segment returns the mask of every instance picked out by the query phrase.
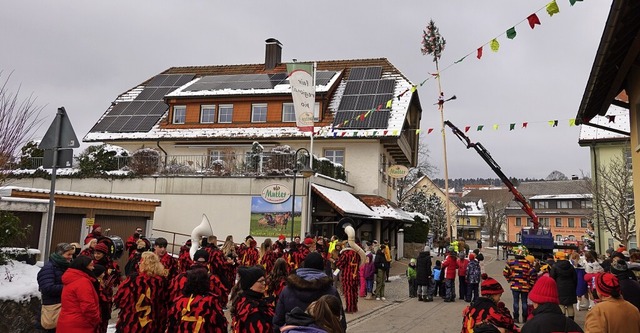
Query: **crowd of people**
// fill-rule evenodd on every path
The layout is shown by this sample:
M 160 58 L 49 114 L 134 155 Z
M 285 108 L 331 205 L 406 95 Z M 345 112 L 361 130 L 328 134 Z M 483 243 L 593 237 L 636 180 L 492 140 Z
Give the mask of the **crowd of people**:
M 60 243 L 37 276 L 43 302 L 42 311 L 38 327 L 49 332 L 78 332 L 105 333 L 112 314 L 117 313 L 116 332 L 227 332 L 230 327 L 233 332 L 346 332 L 346 313 L 358 312 L 358 298 L 385 300 L 384 285 L 388 281 L 391 258 L 388 241 L 356 243 L 339 240 L 335 235 L 329 239 L 308 236 L 301 240 L 299 236 L 289 243 L 282 234 L 275 242 L 268 238 L 259 246 L 252 236 L 247 236 L 242 243 L 236 244 L 230 235 L 221 243 L 214 235 L 202 239 L 201 244 L 194 244 L 188 239 L 175 256 L 167 251 L 168 243 L 163 237 L 151 241 L 143 236 L 143 229 L 138 227 L 125 244 L 128 254 L 126 266 L 121 270 L 114 258 L 108 240 L 101 234 L 101 227 L 96 224 L 86 239 L 85 246 Z M 191 246 L 199 246 L 192 257 Z M 224 315 L 228 309 L 231 321 Z

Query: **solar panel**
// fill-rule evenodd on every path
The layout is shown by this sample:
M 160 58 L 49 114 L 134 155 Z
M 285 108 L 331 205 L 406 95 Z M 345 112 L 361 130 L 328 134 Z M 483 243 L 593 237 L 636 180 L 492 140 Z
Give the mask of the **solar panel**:
M 375 99 L 375 95 L 360 95 L 357 102 L 355 107 L 354 110 L 369 110 L 375 108 L 374 103 Z
M 376 80 L 370 80 L 366 81 L 362 81 L 362 87 L 360 91 L 361 94 L 375 94 L 377 90 L 378 85 L 378 81 Z
M 362 86 L 362 82 L 360 81 L 348 81 L 345 88 L 344 95 L 358 95 Z
M 382 71 L 382 67 L 380 66 L 376 66 L 374 67 L 367 67 L 365 73 L 364 78 L 365 80 L 372 79 L 379 80 L 381 77 Z
M 121 102 L 112 107 L 112 108 L 109 113 L 109 115 L 120 115 L 127 107 L 131 102 Z
M 163 115 L 167 110 L 169 106 L 166 103 L 162 102 L 150 102 L 146 102 L 144 107 L 143 105 L 143 109 L 147 110 L 147 115 L 151 116 L 154 115 Z
M 90 132 L 99 132 L 106 131 L 106 130 L 113 122 L 117 117 L 113 117 L 105 116 L 105 117 L 101 119 L 98 123 L 94 125 Z
M 159 87 L 164 80 L 165 80 L 168 75 L 162 74 L 156 76 L 152 79 L 146 84 L 146 87 Z
M 358 99 L 358 96 L 343 96 L 340 103 L 338 110 L 354 110 Z
M 352 68 L 348 79 L 351 80 L 363 80 L 365 76 L 366 67 L 355 67 L 353 68 Z
M 136 114 L 136 111 L 145 103 L 142 101 L 137 101 L 133 100 L 135 101 L 130 102 L 125 110 L 122 111 L 121 115 L 132 115 Z
M 394 92 L 395 80 L 391 79 L 385 79 L 383 80 L 379 80 L 378 83 L 377 93 L 380 94 L 391 94 Z
M 148 116 L 150 117 L 144 117 L 142 121 L 140 123 L 137 128 L 137 131 L 148 131 L 152 129 L 153 127 L 160 119 L 159 117 L 154 117 Z

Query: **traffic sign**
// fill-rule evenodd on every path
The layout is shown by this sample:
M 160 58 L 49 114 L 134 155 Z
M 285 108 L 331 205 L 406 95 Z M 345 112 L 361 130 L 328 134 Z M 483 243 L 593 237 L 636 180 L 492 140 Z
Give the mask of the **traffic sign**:
M 80 145 L 76 135 L 64 107 L 60 107 L 53 122 L 51 124 L 39 145 L 38 148 L 43 149 L 70 148 L 78 148 Z
M 73 163 L 73 149 L 58 149 L 57 160 L 56 167 L 61 168 L 71 168 Z M 54 151 L 55 150 L 51 149 L 44 150 L 43 163 L 43 168 L 53 168 L 53 159 Z

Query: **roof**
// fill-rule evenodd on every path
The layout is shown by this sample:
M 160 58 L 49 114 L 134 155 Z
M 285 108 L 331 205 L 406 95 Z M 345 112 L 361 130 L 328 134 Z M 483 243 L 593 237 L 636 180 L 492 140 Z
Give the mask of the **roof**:
M 290 138 L 302 138 L 309 135 L 298 130 L 294 123 L 274 123 L 273 127 L 256 127 L 247 124 L 213 128 L 161 128 L 160 123 L 168 116 L 168 107 L 165 103 L 162 111 L 158 111 L 162 101 L 153 100 L 148 113 L 143 116 L 138 115 L 142 109 L 138 109 L 131 117 L 123 113 L 121 103 L 134 103 L 149 85 L 154 85 L 159 76 L 175 75 L 180 77 L 178 83 L 186 77 L 190 77 L 194 79 L 165 93 L 162 98 L 203 98 L 208 96 L 231 95 L 235 96 L 276 95 L 290 94 L 291 89 L 288 83 L 278 84 L 261 89 L 242 89 L 200 90 L 188 92 L 189 87 L 197 84 L 205 78 L 235 75 L 274 75 L 286 73 L 286 63 L 266 72 L 264 64 L 208 66 L 190 67 L 172 67 L 118 96 L 82 141 L 89 142 L 127 140 L 225 139 Z M 416 91 L 411 91 L 412 83 L 384 57 L 376 59 L 365 59 L 322 61 L 317 61 L 317 71 L 332 71 L 337 72 L 327 83 L 316 87 L 319 93 L 333 91 L 328 102 L 328 118 L 317 124 L 315 130 L 320 138 L 332 138 L 338 133 L 331 130 L 338 124 L 332 124 L 346 92 L 351 73 L 354 68 L 376 66 L 382 69 L 379 81 L 392 80 L 394 84 L 389 92 L 389 98 L 385 98 L 384 109 L 388 100 L 392 100 L 390 110 L 374 114 L 379 120 L 362 128 L 338 127 L 342 138 L 400 137 L 409 107 L 413 99 L 419 104 Z M 127 122 L 117 130 L 108 128 L 108 120 L 117 117 L 130 117 L 130 122 L 135 122 L 131 127 Z M 357 119 L 350 123 L 366 123 Z M 353 111 L 363 113 L 367 111 Z
M 353 216 L 374 219 L 380 219 L 380 216 L 359 199 L 352 194 L 346 191 L 333 189 L 316 184 L 311 184 L 313 191 L 320 196 L 343 216 Z
M 57 195 L 66 196 L 81 197 L 94 198 L 107 199 L 128 201 L 132 201 L 154 203 L 160 204 L 161 200 L 154 199 L 150 199 L 135 197 L 127 197 L 123 196 L 109 195 L 90 193 L 82 192 L 60 191 L 56 190 L 55 193 Z M 44 194 L 49 194 L 51 190 L 44 189 L 10 186 L 0 187 L 0 196 L 11 196 L 14 191 L 21 192 L 35 193 Z
M 408 222 L 414 222 L 413 216 L 403 210 L 394 203 L 387 199 L 379 196 L 373 195 L 359 195 L 355 195 L 366 204 L 377 214 L 383 219 L 391 219 Z
M 640 54 L 640 1 L 634 0 L 613 0 L 611 8 L 595 58 L 576 118 L 576 123 L 580 124 L 588 122 L 597 115 L 605 115 L 609 107 L 613 103 L 616 96 L 623 90 L 627 75 Z
M 552 194 L 548 195 L 535 195 L 530 197 L 529 199 L 532 200 L 559 200 L 580 199 L 592 199 L 594 195 L 590 194 Z
M 608 110 L 605 116 L 596 116 L 589 122 L 594 124 L 626 132 L 630 132 L 630 126 L 629 111 L 626 109 L 615 105 L 611 105 Z M 587 145 L 596 142 L 605 142 L 630 141 L 630 136 L 606 130 L 602 128 L 589 126 L 581 126 L 580 130 L 579 141 L 579 145 Z
M 563 181 L 551 181 L 525 182 L 521 183 L 517 188 L 523 195 L 529 198 L 534 196 L 547 195 L 553 195 L 561 197 L 564 195 L 574 195 L 572 196 L 591 194 L 589 190 L 589 180 L 565 180 Z

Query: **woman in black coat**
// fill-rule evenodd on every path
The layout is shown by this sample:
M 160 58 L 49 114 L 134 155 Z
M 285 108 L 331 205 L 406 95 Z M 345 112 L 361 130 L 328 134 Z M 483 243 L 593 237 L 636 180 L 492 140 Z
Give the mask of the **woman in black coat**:
M 577 304 L 577 296 L 576 292 L 577 284 L 577 273 L 574 267 L 569 261 L 564 259 L 564 256 L 556 256 L 557 260 L 551 269 L 550 276 L 556 281 L 558 292 L 560 307 L 565 315 L 574 320 L 574 309 L 573 304 Z
M 434 301 L 430 290 L 432 272 L 431 268 L 432 264 L 431 265 L 430 246 L 425 246 L 423 251 L 419 253 L 417 260 L 416 269 L 416 283 L 418 286 L 418 293 L 419 301 L 423 301 L 427 302 Z

